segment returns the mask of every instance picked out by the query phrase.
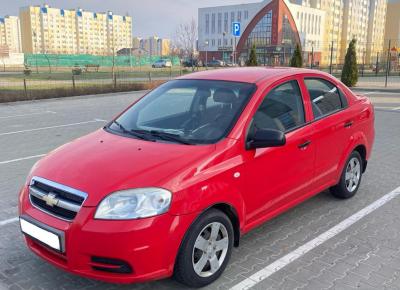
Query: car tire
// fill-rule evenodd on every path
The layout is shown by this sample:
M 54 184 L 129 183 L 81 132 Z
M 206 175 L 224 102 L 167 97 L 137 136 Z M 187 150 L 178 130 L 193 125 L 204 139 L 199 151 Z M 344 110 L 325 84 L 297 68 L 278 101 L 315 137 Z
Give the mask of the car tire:
M 331 193 L 338 198 L 345 199 L 353 197 L 357 192 L 361 182 L 363 170 L 363 160 L 360 155 L 357 151 L 353 151 L 347 161 L 345 165 L 338 184 L 330 189 Z
M 192 225 L 186 234 L 179 251 L 175 265 L 174 274 L 175 280 L 190 287 L 199 288 L 207 285 L 213 282 L 220 277 L 230 259 L 234 238 L 234 233 L 232 224 L 228 216 L 221 211 L 216 209 L 211 209 L 202 214 Z

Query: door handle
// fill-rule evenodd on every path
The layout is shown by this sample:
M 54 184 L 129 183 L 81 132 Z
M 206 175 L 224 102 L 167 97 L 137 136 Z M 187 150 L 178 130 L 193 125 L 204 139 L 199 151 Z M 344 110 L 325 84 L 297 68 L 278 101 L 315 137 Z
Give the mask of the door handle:
M 353 125 L 353 121 L 347 121 L 344 125 L 345 128 L 349 128 Z
M 299 150 L 300 149 L 304 149 L 308 147 L 311 143 L 311 142 L 312 141 L 308 140 L 303 143 L 298 145 Z

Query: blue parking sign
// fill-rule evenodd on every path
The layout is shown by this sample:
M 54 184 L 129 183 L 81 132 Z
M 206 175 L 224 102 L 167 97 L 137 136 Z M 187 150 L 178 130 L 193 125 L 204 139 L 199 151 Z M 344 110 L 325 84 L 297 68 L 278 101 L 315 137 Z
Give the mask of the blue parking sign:
M 241 33 L 241 26 L 240 22 L 233 22 L 232 25 L 232 35 L 236 37 L 240 37 Z

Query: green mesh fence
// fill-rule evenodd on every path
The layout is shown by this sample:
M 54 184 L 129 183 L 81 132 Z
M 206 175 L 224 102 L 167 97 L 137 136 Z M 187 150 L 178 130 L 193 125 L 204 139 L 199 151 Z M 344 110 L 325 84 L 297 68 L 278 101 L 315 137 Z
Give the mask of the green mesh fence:
M 106 56 L 84 55 L 67 55 L 45 54 L 25 54 L 24 61 L 26 65 L 32 67 L 36 66 L 41 67 L 45 67 L 49 66 L 54 67 L 68 67 L 79 66 L 94 65 L 102 67 L 112 67 L 114 63 L 118 67 L 134 67 L 138 66 L 151 65 L 156 61 L 162 58 L 166 59 L 170 59 L 174 65 L 179 65 L 179 58 L 177 57 L 144 56 L 139 57 L 137 56 Z

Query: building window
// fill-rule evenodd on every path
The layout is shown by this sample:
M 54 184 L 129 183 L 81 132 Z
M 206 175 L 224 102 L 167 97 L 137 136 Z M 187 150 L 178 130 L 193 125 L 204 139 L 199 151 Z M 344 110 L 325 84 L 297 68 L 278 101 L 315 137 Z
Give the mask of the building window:
M 241 22 L 242 14 L 242 12 L 240 11 L 238 11 L 237 16 L 237 21 L 240 22 Z
M 211 19 L 212 17 L 211 22 L 211 33 L 214 34 L 215 34 L 215 15 L 213 12 Z
M 206 14 L 205 19 L 205 33 L 208 34 L 209 34 L 209 21 L 210 23 L 209 19 L 210 21 L 209 16 L 209 14 Z
M 222 13 L 218 13 L 218 32 L 219 34 L 222 33 Z
M 235 12 L 231 12 L 231 23 L 235 22 Z
M 244 18 L 246 21 L 249 17 L 249 14 L 247 10 L 245 11 L 244 12 Z
M 228 12 L 225 12 L 224 15 L 224 31 L 226 32 L 230 31 L 229 30 L 228 24 L 229 16 Z

